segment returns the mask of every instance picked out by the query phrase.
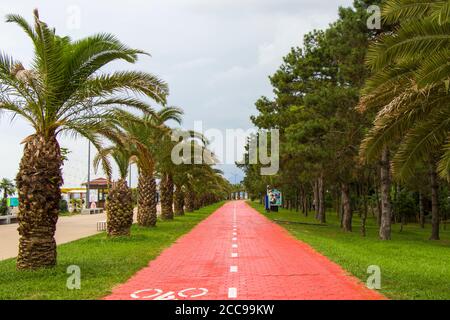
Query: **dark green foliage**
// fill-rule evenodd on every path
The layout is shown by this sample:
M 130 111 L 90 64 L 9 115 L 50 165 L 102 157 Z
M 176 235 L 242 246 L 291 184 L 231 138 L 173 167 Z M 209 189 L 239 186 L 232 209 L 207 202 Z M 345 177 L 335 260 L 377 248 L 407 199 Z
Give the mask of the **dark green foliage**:
M 0 215 L 6 215 L 7 211 L 7 204 L 6 199 L 1 199 L 0 202 Z
M 412 192 L 405 189 L 401 189 L 399 193 L 398 191 L 393 201 L 393 209 L 395 214 L 401 219 L 405 219 L 413 222 L 416 216 L 419 211 L 418 203 L 414 197 L 414 195 Z
M 60 207 L 59 205 L 60 211 L 61 212 L 67 212 L 68 210 L 68 204 L 66 200 L 61 199 L 60 202 Z

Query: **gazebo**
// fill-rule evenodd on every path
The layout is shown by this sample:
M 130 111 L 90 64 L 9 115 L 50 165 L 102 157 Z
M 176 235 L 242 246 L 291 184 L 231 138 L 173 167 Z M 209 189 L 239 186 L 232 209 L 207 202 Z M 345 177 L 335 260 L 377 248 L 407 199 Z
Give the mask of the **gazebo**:
M 98 178 L 93 180 L 88 183 L 86 182 L 82 184 L 82 186 L 86 186 L 87 189 L 89 189 L 90 195 L 89 203 L 95 202 L 97 208 L 104 208 L 108 191 L 109 186 L 108 185 L 108 180 L 104 178 Z

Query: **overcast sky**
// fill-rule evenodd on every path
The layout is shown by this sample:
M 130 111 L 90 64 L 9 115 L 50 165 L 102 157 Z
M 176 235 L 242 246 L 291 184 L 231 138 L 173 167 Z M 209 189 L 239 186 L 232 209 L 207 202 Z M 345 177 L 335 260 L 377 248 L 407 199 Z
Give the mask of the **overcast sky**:
M 31 20 L 33 9 L 38 7 L 41 19 L 56 29 L 58 34 L 70 36 L 75 39 L 99 32 L 112 33 L 129 46 L 141 49 L 151 53 L 152 57 L 142 57 L 139 63 L 130 68 L 153 72 L 169 83 L 171 93 L 168 104 L 183 107 L 185 114 L 183 126 L 191 129 L 196 121 L 202 120 L 204 129 L 216 128 L 221 130 L 239 128 L 247 130 L 252 127 L 249 116 L 256 113 L 254 102 L 262 95 L 271 96 L 271 89 L 268 78 L 279 66 L 291 47 L 300 45 L 304 34 L 316 28 L 323 28 L 336 19 L 338 6 L 351 6 L 352 0 L 140 0 L 74 0 L 18 1 L 2 0 L 0 4 L 0 50 L 13 56 L 27 65 L 32 57 L 32 48 L 30 42 L 18 27 L 4 22 L 4 16 L 8 13 L 17 13 Z M 11 123 L 9 117 L 1 117 L 0 122 L 0 177 L 15 178 L 22 152 L 21 141 L 33 131 L 20 118 Z M 87 142 L 82 139 L 75 141 L 62 138 L 61 145 L 72 151 L 64 169 L 65 186 L 77 187 L 87 177 Z M 224 166 L 225 175 L 233 182 L 242 176 L 234 166 Z M 130 67 L 118 63 L 109 69 L 119 70 Z

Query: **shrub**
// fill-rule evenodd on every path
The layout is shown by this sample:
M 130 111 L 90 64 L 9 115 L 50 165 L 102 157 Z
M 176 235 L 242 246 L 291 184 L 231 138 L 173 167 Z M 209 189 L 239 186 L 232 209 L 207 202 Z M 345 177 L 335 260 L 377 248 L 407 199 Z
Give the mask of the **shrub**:
M 60 212 L 68 212 L 68 204 L 66 200 L 61 199 L 60 202 L 59 209 L 60 207 Z

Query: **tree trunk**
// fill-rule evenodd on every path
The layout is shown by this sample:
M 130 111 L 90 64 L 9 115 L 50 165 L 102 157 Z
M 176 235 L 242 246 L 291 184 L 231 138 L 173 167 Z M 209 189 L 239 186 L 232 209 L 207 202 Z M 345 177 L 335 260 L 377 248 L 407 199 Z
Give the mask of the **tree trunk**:
M 430 174 L 431 194 L 432 212 L 431 210 L 432 216 L 432 232 L 429 240 L 440 240 L 439 230 L 440 222 L 439 212 L 438 193 L 438 188 L 439 188 L 437 175 L 436 171 L 436 167 L 435 163 L 430 163 Z
M 202 198 L 194 193 L 194 210 L 199 210 L 202 206 L 201 199 Z
M 318 180 L 318 191 L 319 211 L 319 221 L 322 223 L 326 223 L 326 216 L 325 199 L 324 181 L 323 174 L 321 174 Z
M 113 184 L 109 192 L 106 205 L 107 217 L 107 232 L 109 237 L 122 236 L 129 236 L 131 227 L 133 222 L 133 207 L 132 194 L 131 190 L 124 179 L 120 179 L 117 183 Z
M 314 182 L 313 188 L 314 206 L 315 214 L 315 218 L 318 219 L 319 217 L 319 193 L 318 182 L 316 179 Z
M 352 232 L 352 212 L 350 200 L 350 196 L 349 185 L 346 183 L 342 183 L 341 188 L 342 196 L 343 214 L 342 223 L 342 227 L 345 232 Z
M 147 174 L 141 171 L 139 174 L 138 185 L 138 208 L 137 221 L 140 226 L 148 227 L 152 227 L 156 226 L 157 218 L 157 198 L 156 183 L 155 179 L 152 174 Z
M 399 219 L 399 215 L 397 205 L 398 193 L 398 184 L 394 184 L 392 190 L 393 188 L 393 198 L 391 204 L 392 204 L 391 211 L 392 212 L 391 216 L 392 220 L 392 224 L 394 224 L 395 225 Z
M 369 186 L 367 185 L 365 189 L 364 187 L 363 194 L 363 207 L 361 221 L 361 234 L 364 238 L 366 235 L 366 224 L 368 213 L 368 201 L 367 197 Z
M 425 227 L 425 220 L 424 205 L 424 201 L 422 192 L 419 192 L 419 220 L 420 226 L 423 230 Z
M 382 213 L 381 202 L 379 194 L 379 191 L 377 187 L 375 186 L 376 203 L 377 213 L 377 223 L 378 227 L 381 227 L 381 217 Z M 377 185 L 376 183 L 375 185 Z
M 184 211 L 184 199 L 185 197 L 184 192 L 181 185 L 176 185 L 174 196 L 174 212 L 176 216 L 182 216 L 185 214 Z
M 186 212 L 193 212 L 194 210 L 195 193 L 192 189 L 188 187 L 185 196 L 185 206 Z
M 391 225 L 392 221 L 391 212 L 391 207 L 390 190 L 391 186 L 390 173 L 389 154 L 389 150 L 386 146 L 383 150 L 380 165 L 380 171 L 381 193 L 381 212 L 380 227 L 379 236 L 381 240 L 391 240 Z
M 63 183 L 61 168 L 63 164 L 59 143 L 55 137 L 46 138 L 39 135 L 33 135 L 26 142 L 18 173 L 16 180 L 19 198 L 18 229 L 20 237 L 17 264 L 17 269 L 34 269 L 55 266 L 57 254 L 54 236 L 59 213 L 59 205 L 61 197 L 60 187 Z
M 341 192 L 339 188 L 336 188 L 335 199 L 335 206 L 336 214 L 337 218 L 340 218 L 341 208 L 342 193 Z
M 174 218 L 173 207 L 173 191 L 174 187 L 172 175 L 167 173 L 163 173 L 160 185 L 161 203 L 161 218 L 165 220 L 171 220 Z
M 304 215 L 306 217 L 308 217 L 309 213 L 309 202 L 308 200 L 309 196 L 304 190 L 303 192 L 303 199 Z

